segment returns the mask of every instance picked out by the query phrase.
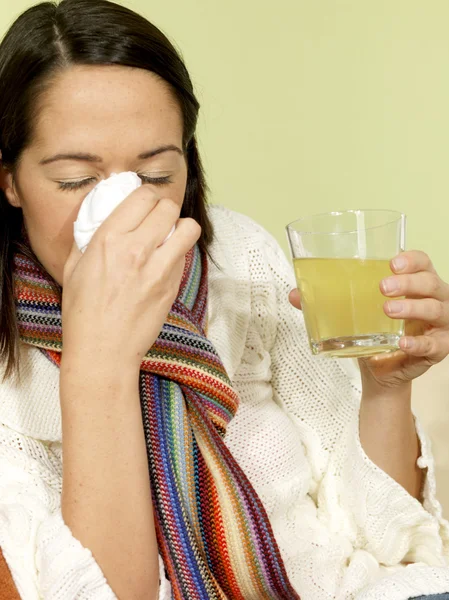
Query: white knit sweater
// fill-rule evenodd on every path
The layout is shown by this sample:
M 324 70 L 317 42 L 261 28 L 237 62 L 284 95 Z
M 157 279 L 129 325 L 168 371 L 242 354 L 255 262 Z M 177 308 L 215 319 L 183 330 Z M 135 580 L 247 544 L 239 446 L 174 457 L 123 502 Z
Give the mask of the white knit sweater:
M 302 600 L 406 600 L 411 596 L 449 591 L 449 528 L 436 498 L 433 461 L 427 440 L 418 427 L 423 451 L 418 465 L 428 470 L 423 505 L 369 460 L 361 447 L 358 430 L 360 387 L 357 373 L 348 362 L 311 357 L 301 314 L 289 304 L 288 293 L 295 285 L 292 268 L 274 239 L 248 218 L 217 206 L 209 210 L 217 236 L 211 251 L 221 270 L 210 264 L 209 338 L 213 341 L 242 402 L 227 432 L 226 442 L 252 482 L 267 511 L 289 575 Z M 36 349 L 22 346 L 23 378 L 21 385 L 0 384 L 0 543 L 23 600 L 103 600 L 116 598 L 90 551 L 74 538 L 62 519 L 60 507 L 62 476 L 61 416 L 59 401 L 59 370 Z M 172 594 L 161 563 L 161 599 L 168 600 Z

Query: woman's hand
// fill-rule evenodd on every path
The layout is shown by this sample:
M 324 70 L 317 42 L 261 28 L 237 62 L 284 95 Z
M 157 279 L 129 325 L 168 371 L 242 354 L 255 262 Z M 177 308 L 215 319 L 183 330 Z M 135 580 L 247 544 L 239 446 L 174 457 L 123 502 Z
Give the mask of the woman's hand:
M 185 265 L 185 256 L 198 240 L 201 233 L 200 225 L 192 219 L 180 219 L 180 207 L 172 200 L 158 198 L 147 186 L 142 186 L 122 202 L 98 229 L 84 255 L 74 243 L 64 270 L 62 317 L 63 315 L 64 352 L 82 352 L 105 359 L 112 358 L 138 369 L 142 359 L 157 338 L 178 293 Z M 176 223 L 176 232 L 164 245 L 163 242 Z
M 403 252 L 391 261 L 391 269 L 394 274 L 380 282 L 380 288 L 383 294 L 390 299 L 385 302 L 384 311 L 389 318 L 406 320 L 406 336 L 400 339 L 400 351 L 388 354 L 380 354 L 359 360 L 365 382 L 372 380 L 373 386 L 387 388 L 400 387 L 426 372 L 430 367 L 444 359 L 449 353 L 449 285 L 438 276 L 429 257 L 425 253 L 418 251 Z M 295 307 L 301 308 L 298 290 L 293 290 L 290 295 L 290 301 Z

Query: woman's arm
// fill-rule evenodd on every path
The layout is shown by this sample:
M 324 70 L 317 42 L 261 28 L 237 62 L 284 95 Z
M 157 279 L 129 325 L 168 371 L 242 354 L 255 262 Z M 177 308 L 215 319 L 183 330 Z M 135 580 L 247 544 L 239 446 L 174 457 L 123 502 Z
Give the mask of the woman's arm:
M 419 446 L 414 429 L 414 420 L 411 411 L 411 381 L 424 373 L 433 365 L 443 360 L 449 353 L 449 285 L 439 277 L 429 257 L 421 251 L 409 251 L 401 254 L 390 262 L 392 275 L 380 282 L 380 288 L 385 296 L 391 299 L 384 304 L 384 312 L 393 319 L 406 319 L 406 336 L 400 340 L 401 351 L 388 355 L 382 355 L 360 360 L 363 392 L 360 419 L 360 433 L 362 444 L 371 458 L 415 497 L 420 499 L 423 481 L 415 462 L 419 452 Z M 381 445 L 379 434 L 380 429 L 384 430 L 385 443 Z M 394 299 L 403 296 L 402 300 Z
M 110 357 L 99 356 L 93 361 L 78 354 L 70 354 L 63 357 L 61 368 L 61 401 L 63 432 L 63 475 L 62 512 L 65 522 L 79 541 L 91 550 L 112 588 L 120 600 L 135 599 L 151 600 L 158 597 L 159 580 L 158 551 L 154 525 L 150 483 L 138 385 L 139 372 L 124 368 Z
M 263 284 L 267 306 L 257 307 L 258 313 L 276 315 L 276 337 L 267 337 L 272 358 L 271 371 L 275 398 L 297 424 L 309 459 L 319 508 L 323 515 L 329 510 L 331 521 L 338 522 L 341 532 L 346 531 L 354 544 L 371 552 L 379 562 L 391 565 L 403 560 L 437 564 L 449 557 L 449 524 L 441 517 L 441 508 L 435 496 L 433 461 L 425 435 L 418 426 L 418 442 L 406 384 L 396 387 L 404 391 L 404 397 L 385 395 L 388 388 L 382 380 L 383 397 L 365 383 L 362 409 L 362 389 L 359 372 L 352 368 L 349 374 L 349 361 L 311 356 L 302 314 L 289 303 L 288 295 L 295 286 L 294 270 L 275 240 L 265 232 L 261 232 L 264 239 L 263 256 L 251 255 L 258 266 L 256 274 Z M 423 505 L 408 491 L 419 488 L 423 479 Z M 398 443 L 403 450 L 404 463 L 399 461 Z M 370 362 L 370 380 L 373 385 L 373 366 Z M 273 293 L 268 293 L 268 282 L 273 282 Z M 383 367 L 379 364 L 375 372 L 379 377 Z M 422 472 L 414 478 L 416 467 Z M 367 449 L 376 461 L 367 455 Z M 374 400 L 380 403 L 374 408 Z M 388 460 L 388 464 L 376 464 Z
M 424 479 L 422 470 L 418 467 L 417 462 L 420 455 L 420 446 L 411 405 L 411 383 L 407 383 L 396 389 L 376 389 L 372 383 L 367 383 L 362 366 L 363 391 L 360 409 L 360 441 L 367 455 L 372 461 L 401 485 L 414 497 L 420 501 Z
M 62 307 L 64 342 L 60 382 L 64 455 L 62 506 L 64 519 L 80 541 L 92 551 L 111 585 L 120 598 L 152 600 L 158 596 L 158 558 L 146 448 L 139 395 L 139 374 L 142 360 L 157 338 L 179 291 L 188 253 L 201 237 L 201 227 L 192 219 L 180 219 L 180 202 L 167 198 L 161 198 L 148 186 L 142 186 L 123 201 L 101 225 L 83 255 L 74 243 L 64 267 Z M 175 225 L 175 232 L 168 242 L 163 242 Z

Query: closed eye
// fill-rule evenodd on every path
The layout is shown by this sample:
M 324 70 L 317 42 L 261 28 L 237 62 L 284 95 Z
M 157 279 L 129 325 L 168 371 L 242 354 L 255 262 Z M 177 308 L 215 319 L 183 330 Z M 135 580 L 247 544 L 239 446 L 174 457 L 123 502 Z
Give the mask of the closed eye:
M 87 179 L 76 181 L 57 181 L 60 190 L 67 191 L 73 191 L 81 189 L 90 185 L 96 182 L 96 178 L 87 178 Z M 166 185 L 172 183 L 170 176 L 158 177 L 151 177 L 139 174 L 140 180 L 141 178 L 143 184 L 162 185 Z

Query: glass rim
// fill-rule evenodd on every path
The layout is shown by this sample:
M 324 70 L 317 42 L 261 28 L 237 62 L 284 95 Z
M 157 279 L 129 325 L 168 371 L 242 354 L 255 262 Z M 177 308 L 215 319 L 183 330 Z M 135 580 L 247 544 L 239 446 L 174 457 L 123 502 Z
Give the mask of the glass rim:
M 287 224 L 285 228 L 288 233 L 292 231 L 302 235 L 340 235 L 354 233 L 360 230 L 356 229 L 334 232 L 335 231 L 320 232 L 295 229 L 293 226 L 297 223 L 322 217 L 337 216 L 348 214 L 367 213 L 388 213 L 392 215 L 396 215 L 396 217 L 381 224 L 370 227 L 363 228 L 363 231 L 368 231 L 386 226 L 396 222 L 401 221 L 406 219 L 406 214 L 400 211 L 389 209 L 349 209 L 347 210 L 326 212 L 299 218 Z

